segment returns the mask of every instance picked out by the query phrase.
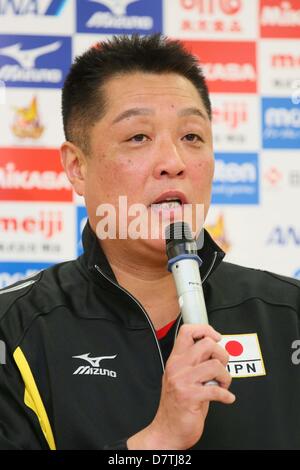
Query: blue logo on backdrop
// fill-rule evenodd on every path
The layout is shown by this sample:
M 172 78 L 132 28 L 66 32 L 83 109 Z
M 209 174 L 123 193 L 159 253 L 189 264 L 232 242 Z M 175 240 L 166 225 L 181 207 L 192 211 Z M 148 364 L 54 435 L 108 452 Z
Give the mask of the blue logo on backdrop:
M 50 266 L 50 263 L 39 263 L 19 262 L 20 263 L 11 262 L 1 263 L 0 266 L 0 289 L 7 287 L 9 285 L 19 281 L 29 276 L 33 276 L 38 272 Z
M 300 280 L 300 269 L 299 269 L 294 273 L 293 277 Z
M 258 157 L 256 153 L 250 153 L 246 154 L 215 154 L 215 171 L 212 194 L 212 204 L 258 204 L 259 200 L 259 192 L 258 183 L 259 179 L 258 170 Z
M 162 31 L 162 0 L 77 0 L 77 31 L 86 33 L 127 34 L 137 33 L 148 34 Z
M 0 0 L 0 15 L 13 14 L 17 16 L 31 15 L 42 16 L 58 16 L 61 12 L 67 0 Z
M 77 209 L 77 256 L 79 256 L 83 253 L 82 238 L 82 232 L 86 223 L 88 218 L 86 208 L 83 206 L 78 206 Z
M 289 244 L 300 246 L 300 229 L 293 226 L 281 227 L 283 226 L 275 226 L 272 230 L 267 240 L 267 245 L 274 245 L 285 246 Z
M 262 122 L 263 127 L 262 131 L 263 141 L 263 148 L 270 148 L 274 149 L 279 148 L 289 148 L 294 149 L 300 147 L 300 107 L 292 103 L 291 98 L 262 98 L 262 111 L 263 115 Z
M 71 64 L 71 37 L 45 36 L 34 36 L 0 35 L 0 80 L 4 81 L 8 87 L 30 87 L 53 88 L 61 88 L 67 73 Z

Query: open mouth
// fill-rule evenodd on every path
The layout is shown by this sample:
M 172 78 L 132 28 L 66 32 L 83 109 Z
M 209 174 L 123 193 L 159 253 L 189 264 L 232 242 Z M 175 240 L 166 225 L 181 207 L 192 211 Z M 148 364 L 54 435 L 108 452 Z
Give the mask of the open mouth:
M 152 207 L 156 210 L 173 210 L 178 208 L 182 206 L 183 204 L 182 200 L 178 198 L 165 198 L 165 199 L 158 202 L 152 203 L 151 207 Z

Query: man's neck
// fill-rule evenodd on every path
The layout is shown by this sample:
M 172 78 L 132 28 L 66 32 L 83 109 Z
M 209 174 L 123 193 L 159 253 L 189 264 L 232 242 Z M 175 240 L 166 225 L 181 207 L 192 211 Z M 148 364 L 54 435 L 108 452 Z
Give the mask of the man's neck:
M 122 255 L 118 250 L 108 250 L 104 246 L 103 248 L 113 271 L 119 284 L 133 295 L 142 305 L 147 312 L 156 330 L 161 328 L 179 316 L 179 308 L 175 283 L 172 274 L 168 272 L 165 263 L 158 264 L 152 263 L 145 265 L 140 265 L 134 262 L 136 258 L 128 256 L 128 253 Z M 114 255 L 118 252 L 118 256 Z

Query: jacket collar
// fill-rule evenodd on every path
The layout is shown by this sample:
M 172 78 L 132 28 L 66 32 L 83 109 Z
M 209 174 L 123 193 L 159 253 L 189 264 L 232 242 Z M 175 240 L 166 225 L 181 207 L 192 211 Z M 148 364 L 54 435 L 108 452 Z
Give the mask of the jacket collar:
M 90 226 L 88 221 L 83 231 L 82 238 L 84 251 L 83 260 L 85 266 L 91 274 L 95 274 L 95 266 L 98 266 L 103 273 L 117 285 L 117 281 L 113 271 L 107 259 L 99 241 L 96 235 Z M 225 255 L 224 251 L 215 243 L 207 231 L 204 229 L 204 243 L 202 248 L 198 250 L 198 254 L 202 261 L 202 265 L 200 271 L 202 282 L 204 282 L 218 266 L 221 262 Z M 96 275 L 99 281 L 99 272 Z

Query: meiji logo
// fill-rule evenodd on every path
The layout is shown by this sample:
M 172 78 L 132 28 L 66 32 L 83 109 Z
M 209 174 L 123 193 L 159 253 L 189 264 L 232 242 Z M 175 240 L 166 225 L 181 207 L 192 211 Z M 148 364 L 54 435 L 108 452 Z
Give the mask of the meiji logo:
M 214 182 L 224 182 L 235 183 L 242 182 L 244 183 L 249 182 L 254 183 L 257 179 L 257 174 L 256 167 L 251 163 L 243 163 L 239 164 L 235 162 L 228 163 L 221 159 L 217 159 L 215 165 L 215 171 Z
M 222 48 L 219 42 L 193 41 L 184 41 L 185 47 L 198 57 L 208 83 L 209 88 L 211 92 L 239 92 L 252 93 L 256 92 L 256 81 L 257 77 L 256 70 L 256 60 L 255 43 L 243 41 L 238 43 L 236 42 L 222 41 Z
M 104 369 L 100 367 L 100 363 L 104 360 L 110 360 L 115 359 L 118 355 L 109 356 L 93 357 L 89 357 L 90 353 L 80 355 L 76 356 L 71 356 L 74 358 L 83 360 L 89 363 L 91 366 L 79 366 L 73 373 L 73 375 L 99 375 L 106 376 L 114 378 L 117 378 L 117 374 L 114 370 Z
M 18 217 L 0 216 L 0 232 L 5 232 L 5 234 L 22 232 L 25 235 L 30 235 L 39 234 L 46 239 L 49 239 L 62 232 L 64 227 L 63 220 L 63 216 L 61 211 L 48 211 L 40 211 L 36 216 Z
M 258 337 L 256 333 L 251 334 L 229 335 L 223 335 L 219 344 L 224 347 L 230 356 L 227 368 L 233 378 L 242 378 L 266 375 L 263 359 L 259 343 Z
M 72 193 L 71 186 L 62 168 L 60 160 L 59 151 L 55 149 L 23 148 L 2 148 L 0 151 L 0 199 L 4 200 L 35 201 L 59 201 L 63 202 L 72 201 Z
M 284 0 L 280 2 L 272 0 L 262 0 L 261 5 L 261 37 L 274 37 L 299 38 L 300 30 L 300 15 L 299 0 L 292 0 L 288 1 Z
M 67 0 L 0 0 L 0 15 L 10 15 L 23 16 L 27 15 L 42 16 L 58 16 L 62 10 Z
M 223 124 L 223 123 L 227 125 L 230 129 L 236 129 L 242 124 L 247 123 L 249 119 L 248 110 L 247 104 L 243 102 L 224 102 L 220 107 L 213 106 L 212 114 L 213 118 L 213 125 Z
M 202 15 L 214 15 L 220 13 L 227 15 L 234 15 L 240 11 L 242 7 L 242 0 L 181 0 L 180 3 L 182 8 L 186 10 L 190 10 L 195 9 Z
M 215 174 L 213 182 L 212 203 L 217 204 L 258 204 L 258 169 L 257 154 L 252 154 L 215 154 Z
M 89 2 L 97 3 L 102 11 L 94 11 L 85 23 L 84 27 L 88 29 L 104 29 L 108 32 L 111 32 L 111 30 L 127 32 L 131 30 L 137 30 L 141 32 L 150 32 L 154 26 L 154 17 L 143 14 L 129 15 L 127 12 L 127 8 L 133 4 L 138 3 L 142 0 L 89 0 Z M 144 8 L 146 8 L 145 1 L 144 3 Z M 140 14 L 140 8 L 138 12 Z
M 273 54 L 271 57 L 271 61 L 272 67 L 281 69 L 284 68 L 294 68 L 298 69 L 300 66 L 300 55 L 294 56 L 296 55 L 288 54 Z
M 63 85 L 63 80 L 71 61 L 71 39 L 66 37 L 22 36 L 0 36 L 0 79 L 6 82 L 10 86 L 29 86 L 52 87 L 59 87 Z M 58 69 L 58 64 L 62 65 Z

